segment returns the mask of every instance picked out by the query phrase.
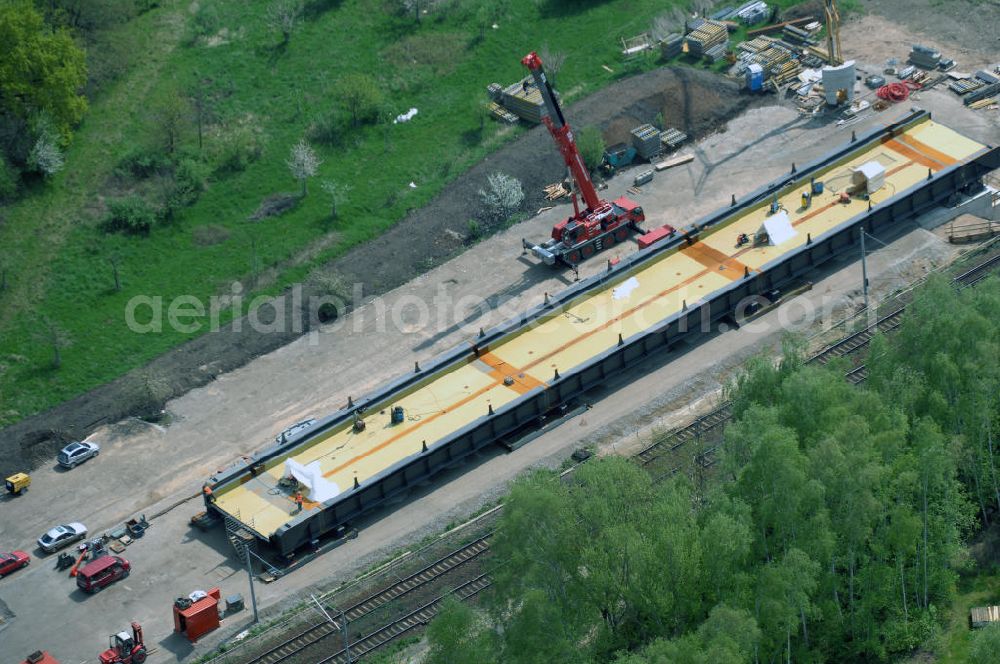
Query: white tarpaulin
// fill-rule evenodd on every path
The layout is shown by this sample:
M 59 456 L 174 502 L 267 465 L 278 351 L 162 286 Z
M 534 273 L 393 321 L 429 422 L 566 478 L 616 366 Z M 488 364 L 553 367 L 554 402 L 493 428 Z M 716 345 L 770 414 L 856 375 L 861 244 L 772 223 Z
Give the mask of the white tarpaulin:
M 797 233 L 794 229 L 786 212 L 779 211 L 766 219 L 758 231 L 758 236 L 766 233 L 768 245 L 777 246 L 794 237 Z
M 623 282 L 612 290 L 612 296 L 614 300 L 627 299 L 633 290 L 639 286 L 638 280 L 633 276 Z
M 318 460 L 306 465 L 301 464 L 290 458 L 285 460 L 285 476 L 292 476 L 308 491 L 306 497 L 309 501 L 322 503 L 336 496 L 340 493 L 339 487 L 333 482 L 324 477 Z
M 866 193 L 870 194 L 884 187 L 885 169 L 878 161 L 869 161 L 854 169 L 852 175 L 852 184 L 857 185 L 864 185 Z

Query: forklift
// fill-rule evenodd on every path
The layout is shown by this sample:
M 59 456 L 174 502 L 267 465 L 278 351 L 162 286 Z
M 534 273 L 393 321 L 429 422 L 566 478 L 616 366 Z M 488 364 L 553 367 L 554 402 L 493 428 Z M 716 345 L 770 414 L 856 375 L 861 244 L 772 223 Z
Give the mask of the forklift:
M 123 631 L 110 636 L 110 647 L 99 655 L 100 664 L 142 664 L 146 661 L 148 653 L 143 640 L 142 627 L 134 620 L 131 624 L 132 634 Z

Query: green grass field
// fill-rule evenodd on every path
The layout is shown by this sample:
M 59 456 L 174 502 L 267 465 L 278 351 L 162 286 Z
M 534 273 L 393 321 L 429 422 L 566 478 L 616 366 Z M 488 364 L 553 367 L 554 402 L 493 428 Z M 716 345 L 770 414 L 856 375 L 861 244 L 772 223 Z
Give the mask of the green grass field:
M 648 30 L 654 16 L 670 8 L 663 0 L 616 0 L 598 1 L 510 0 L 481 40 L 476 15 L 459 0 L 428 13 L 421 22 L 389 12 L 381 0 L 313 0 L 286 48 L 277 48 L 280 37 L 265 25 L 265 3 L 212 0 L 196 3 L 164 0 L 161 6 L 120 27 L 115 38 L 133 45 L 134 61 L 127 75 L 95 98 L 67 156 L 67 170 L 4 212 L 0 230 L 0 264 L 8 270 L 9 287 L 0 294 L 0 427 L 118 377 L 192 336 L 165 328 L 161 334 L 134 334 L 125 326 L 125 304 L 135 295 L 160 296 L 166 302 L 182 294 L 202 299 L 228 292 L 233 279 L 246 281 L 256 265 L 271 269 L 271 278 L 256 282 L 254 293 L 274 293 L 306 276 L 310 269 L 387 230 L 411 208 L 425 204 L 447 182 L 518 133 L 489 124 L 481 136 L 473 101 L 491 81 L 510 83 L 522 76 L 521 55 L 544 46 L 567 55 L 558 83 L 568 101 L 586 94 L 622 75 L 620 39 Z M 124 153 L 154 143 L 157 127 L 154 110 L 162 100 L 190 86 L 200 80 L 216 99 L 213 110 L 218 127 L 243 123 L 256 129 L 263 154 L 243 172 L 211 178 L 199 201 L 146 237 L 108 235 L 99 229 L 104 196 L 124 193 L 112 174 Z M 246 220 L 266 195 L 298 189 L 284 165 L 290 148 L 337 105 L 337 81 L 348 72 L 368 72 L 378 78 L 397 114 L 416 106 L 420 115 L 407 124 L 365 127 L 345 134 L 336 148 L 315 144 L 324 162 L 307 198 L 286 215 L 251 224 Z M 39 333 L 41 316 L 56 322 L 69 337 L 61 369 L 51 367 L 52 345 Z M 329 224 L 327 199 L 317 186 L 322 178 L 352 186 L 337 222 Z M 229 239 L 217 244 L 196 243 L 193 230 L 208 225 L 224 227 Z M 124 288 L 115 293 L 109 256 L 118 256 Z M 199 157 L 194 129 L 183 135 L 183 151 Z M 652 58 L 632 70 L 657 66 Z M 205 149 L 212 150 L 213 132 L 208 132 Z

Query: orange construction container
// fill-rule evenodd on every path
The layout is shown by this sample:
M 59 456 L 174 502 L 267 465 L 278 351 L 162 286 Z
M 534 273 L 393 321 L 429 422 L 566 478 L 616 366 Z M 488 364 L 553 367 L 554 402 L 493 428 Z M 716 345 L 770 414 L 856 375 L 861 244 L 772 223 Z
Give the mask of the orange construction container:
M 218 605 L 221 595 L 220 589 L 216 587 L 209 590 L 207 596 L 182 609 L 175 602 L 173 609 L 175 632 L 183 633 L 193 644 L 201 636 L 219 627 L 220 623 Z
M 46 651 L 37 651 L 27 656 L 29 657 L 20 664 L 58 664 L 60 663 Z

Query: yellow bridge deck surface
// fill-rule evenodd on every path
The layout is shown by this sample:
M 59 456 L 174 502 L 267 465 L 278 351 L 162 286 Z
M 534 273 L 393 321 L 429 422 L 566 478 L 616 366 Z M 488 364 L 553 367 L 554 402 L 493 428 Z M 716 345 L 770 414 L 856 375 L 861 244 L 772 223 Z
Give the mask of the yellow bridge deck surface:
M 880 142 L 815 176 L 826 188 L 807 209 L 801 209 L 801 195 L 809 186 L 808 181 L 786 190 L 778 197 L 797 234 L 778 246 L 736 247 L 737 236 L 743 232 L 753 237 L 767 217 L 769 203 L 747 210 L 693 244 L 668 254 L 619 281 L 578 299 L 568 308 L 512 338 L 508 338 L 470 362 L 441 376 L 437 374 L 391 403 L 365 413 L 366 430 L 356 434 L 349 424 L 290 451 L 292 459 L 304 465 L 319 461 L 324 477 L 345 492 L 407 457 L 420 453 L 425 440 L 428 447 L 488 413 L 488 407 L 499 408 L 534 389 L 545 388 L 557 369 L 564 373 L 617 345 L 619 335 L 626 339 L 646 330 L 681 309 L 685 301 L 691 305 L 767 263 L 819 236 L 867 209 L 868 203 L 857 196 L 848 203 L 838 203 L 838 194 L 851 185 L 851 169 L 873 160 L 885 167 L 885 186 L 870 196 L 874 205 L 925 180 L 929 169 L 936 171 L 974 156 L 984 147 L 927 119 L 894 138 Z M 291 495 L 277 484 L 284 472 L 284 457 L 270 462 L 264 473 L 216 492 L 217 505 L 266 537 L 299 515 Z M 405 422 L 390 425 L 389 412 L 393 404 L 405 408 Z M 321 506 L 306 500 L 303 514 Z

